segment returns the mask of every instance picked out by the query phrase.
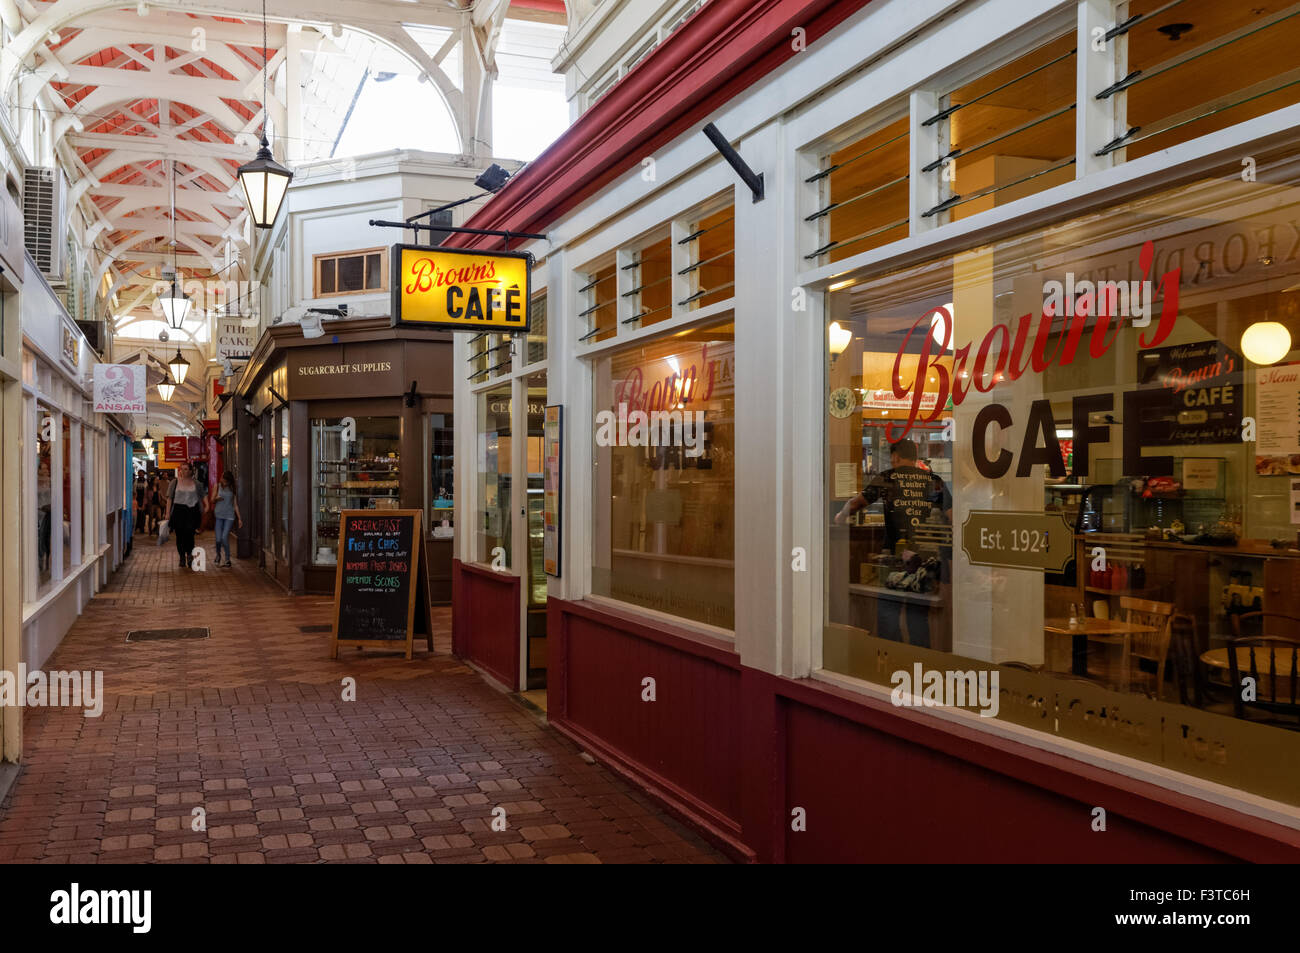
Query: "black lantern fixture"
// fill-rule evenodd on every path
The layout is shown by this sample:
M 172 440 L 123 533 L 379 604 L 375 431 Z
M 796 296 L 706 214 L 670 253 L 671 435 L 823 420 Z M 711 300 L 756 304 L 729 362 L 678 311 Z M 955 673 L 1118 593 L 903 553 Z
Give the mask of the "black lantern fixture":
M 165 375 L 163 380 L 157 384 L 158 391 L 161 398 L 164 402 L 170 402 L 177 386 L 171 379 L 169 375 Z
M 174 161 L 170 167 L 171 189 L 171 205 L 173 268 L 169 294 L 158 299 L 169 326 L 174 330 L 182 330 L 184 321 L 190 310 L 191 302 L 188 296 L 183 293 L 181 278 L 178 267 L 176 248 L 177 244 L 176 229 L 175 180 L 175 168 Z
M 288 185 L 293 176 L 292 172 L 274 160 L 266 135 L 266 118 L 268 114 L 267 74 L 268 68 L 266 14 L 265 0 L 263 0 L 262 11 L 264 66 L 263 70 L 264 90 L 262 103 L 263 117 L 260 147 L 255 158 L 238 169 L 238 176 L 245 193 L 246 200 L 253 223 L 258 228 L 268 229 L 274 225 Z
M 183 356 L 178 346 L 176 354 L 167 364 L 178 386 L 184 383 L 190 364 Z

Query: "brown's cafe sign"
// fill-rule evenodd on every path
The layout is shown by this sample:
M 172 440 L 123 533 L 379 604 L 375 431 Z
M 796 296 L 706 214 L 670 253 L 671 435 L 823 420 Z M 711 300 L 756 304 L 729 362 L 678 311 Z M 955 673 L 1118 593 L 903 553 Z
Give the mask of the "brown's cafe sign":
M 520 252 L 481 253 L 473 250 L 422 247 L 398 244 L 392 247 L 392 311 L 394 324 L 460 331 L 528 332 L 529 328 L 532 255 Z

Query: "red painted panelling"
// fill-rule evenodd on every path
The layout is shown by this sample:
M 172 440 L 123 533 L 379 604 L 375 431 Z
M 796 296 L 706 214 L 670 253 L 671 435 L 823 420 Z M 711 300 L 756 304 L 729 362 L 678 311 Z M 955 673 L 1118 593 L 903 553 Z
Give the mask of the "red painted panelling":
M 908 861 L 1209 862 L 1231 860 L 1292 863 L 1300 859 L 1300 833 L 1192 797 L 985 732 L 810 681 L 783 679 L 746 669 L 747 728 L 746 792 L 769 797 L 768 807 L 747 803 L 745 834 L 762 859 L 801 861 Z M 791 811 L 796 806 L 808 811 L 808 831 L 790 831 Z M 1091 831 L 1093 807 L 1107 810 L 1107 832 Z
M 1044 789 L 839 718 L 830 713 L 795 703 L 786 703 L 784 717 L 787 804 L 779 811 L 785 819 L 796 806 L 807 811 L 807 831 L 794 833 L 786 819 L 785 858 L 788 862 L 844 863 L 1115 862 L 1207 863 L 1233 860 L 1227 856 L 1132 821 L 1116 812 L 1118 805 L 1103 798 L 1098 806 L 1108 809 L 1106 832 L 1091 830 L 1093 805 L 1064 798 Z
M 549 602 L 553 648 L 548 714 L 550 722 L 647 783 L 674 806 L 734 846 L 740 827 L 740 675 L 738 661 L 728 644 L 649 628 L 634 620 L 579 603 Z M 655 678 L 656 701 L 642 701 L 643 678 Z
M 455 654 L 478 665 L 511 690 L 517 690 L 519 683 L 519 623 L 520 585 L 519 576 L 496 572 L 453 560 L 454 613 L 453 618 L 453 650 Z

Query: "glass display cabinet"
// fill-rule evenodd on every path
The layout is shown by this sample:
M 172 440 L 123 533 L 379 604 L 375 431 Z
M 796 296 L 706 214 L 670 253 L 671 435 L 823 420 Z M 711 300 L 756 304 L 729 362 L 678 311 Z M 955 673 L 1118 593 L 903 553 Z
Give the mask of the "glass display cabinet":
M 340 511 L 357 509 L 397 509 L 400 505 L 400 420 L 395 417 L 358 417 L 348 430 L 341 419 L 313 419 L 311 423 L 314 482 L 313 491 L 312 562 L 316 565 L 337 565 Z

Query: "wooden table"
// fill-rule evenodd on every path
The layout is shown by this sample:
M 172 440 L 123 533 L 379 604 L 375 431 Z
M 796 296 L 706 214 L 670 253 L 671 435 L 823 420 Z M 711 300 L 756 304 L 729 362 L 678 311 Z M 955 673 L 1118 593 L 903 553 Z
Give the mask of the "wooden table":
M 1277 700 L 1291 701 L 1291 666 L 1292 648 L 1276 646 L 1277 680 Z M 1200 660 L 1207 666 L 1209 677 L 1215 681 L 1229 686 L 1230 670 L 1227 647 L 1207 651 L 1200 656 Z M 1253 646 L 1260 683 L 1257 687 L 1257 698 L 1270 699 L 1274 697 L 1269 670 L 1269 646 Z M 1250 674 L 1250 651 L 1252 647 L 1239 645 L 1236 649 L 1239 675 L 1243 677 Z
M 1121 646 L 1121 687 L 1126 691 L 1130 684 L 1129 659 L 1132 634 L 1156 632 L 1156 627 L 1124 621 L 1086 617 L 1078 620 L 1078 624 L 1072 628 L 1068 619 L 1047 619 L 1044 623 L 1045 633 L 1058 636 L 1068 636 L 1072 638 L 1070 672 L 1088 678 L 1087 661 L 1087 645 L 1089 641 L 1104 644 Z M 1050 659 L 1055 653 L 1049 652 L 1044 655 Z M 1050 669 L 1056 668 L 1049 664 Z

